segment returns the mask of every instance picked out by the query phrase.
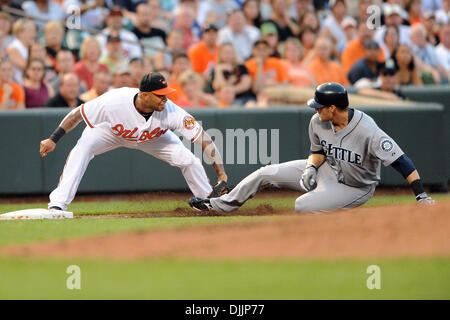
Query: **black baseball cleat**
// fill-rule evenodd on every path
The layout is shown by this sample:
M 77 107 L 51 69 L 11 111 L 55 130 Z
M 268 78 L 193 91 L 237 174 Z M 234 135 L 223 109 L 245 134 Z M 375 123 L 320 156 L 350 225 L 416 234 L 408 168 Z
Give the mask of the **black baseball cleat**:
M 55 210 L 59 210 L 62 211 L 62 209 L 61 208 L 56 206 L 53 206 L 48 209 L 53 210 L 51 209 Z
M 210 203 L 210 199 L 204 198 L 200 198 L 194 197 L 189 200 L 189 205 L 194 209 L 198 211 L 212 211 L 213 209 Z

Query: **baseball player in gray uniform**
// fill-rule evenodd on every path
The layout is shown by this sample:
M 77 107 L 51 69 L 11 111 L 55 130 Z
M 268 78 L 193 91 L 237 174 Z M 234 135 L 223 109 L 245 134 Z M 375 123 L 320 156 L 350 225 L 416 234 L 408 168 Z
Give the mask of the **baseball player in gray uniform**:
M 384 166 L 391 166 L 403 175 L 411 186 L 419 203 L 431 204 L 435 202 L 425 192 L 418 173 L 411 161 L 392 138 L 379 128 L 373 119 L 364 112 L 348 107 L 348 97 L 346 89 L 338 83 L 325 83 L 317 86 L 314 98 L 307 102 L 308 106 L 315 109 L 317 113 L 312 117 L 309 126 L 309 133 L 311 148 L 309 158 L 265 166 L 254 172 L 241 181 L 230 193 L 212 199 L 198 198 L 191 198 L 189 202 L 194 209 L 205 211 L 233 211 L 241 206 L 261 189 L 269 186 L 307 192 L 295 200 L 295 210 L 299 212 L 324 211 L 360 206 L 371 198 L 380 179 L 381 162 Z

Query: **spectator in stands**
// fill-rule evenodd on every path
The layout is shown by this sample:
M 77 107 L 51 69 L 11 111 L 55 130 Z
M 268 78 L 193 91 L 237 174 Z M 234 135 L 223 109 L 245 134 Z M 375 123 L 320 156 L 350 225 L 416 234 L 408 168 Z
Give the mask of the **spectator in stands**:
M 63 11 L 67 14 L 74 14 L 73 10 L 76 8 L 81 15 L 80 20 L 81 25 L 86 28 L 93 29 L 101 29 L 104 23 L 105 17 L 107 14 L 107 9 L 103 6 L 105 6 L 105 0 L 63 0 L 62 7 Z
M 216 44 L 218 28 L 214 25 L 209 25 L 204 28 L 202 36 L 202 41 L 194 45 L 189 49 L 188 54 L 191 62 L 192 68 L 195 72 L 203 74 L 209 73 L 217 57 L 218 46 Z
M 179 82 L 183 90 L 183 94 L 174 102 L 181 107 L 186 108 L 202 107 L 211 106 L 218 106 L 218 100 L 211 94 L 203 92 L 204 80 L 202 76 L 195 72 L 191 70 L 187 70 L 181 74 L 179 78 Z
M 171 70 L 173 62 L 173 57 L 175 54 L 184 53 L 183 42 L 183 32 L 179 29 L 172 29 L 168 35 L 167 40 L 167 45 L 165 50 L 158 51 L 154 57 L 154 62 L 155 70 L 160 70 L 164 69 Z
M 403 10 L 399 5 L 393 5 L 387 4 L 384 9 L 384 20 L 385 24 L 378 29 L 375 34 L 375 40 L 381 45 L 386 28 L 391 25 L 396 26 L 399 32 L 399 44 L 410 44 L 410 37 L 409 35 L 410 31 L 410 27 L 402 24 L 403 22 L 402 14 Z
M 136 57 L 142 57 L 143 53 L 137 37 L 134 33 L 130 31 L 123 28 L 123 14 L 120 8 L 114 7 L 109 13 L 107 17 L 106 22 L 107 28 L 105 28 L 97 38 L 102 48 L 106 47 L 107 40 L 107 36 L 111 34 L 118 34 L 122 41 L 124 52 L 125 58 L 130 59 Z M 106 49 L 101 55 L 106 55 Z
M 348 85 L 348 80 L 340 64 L 331 60 L 332 46 L 332 41 L 327 37 L 320 37 L 316 42 L 313 53 L 314 53 L 314 57 L 309 66 L 309 67 L 314 75 L 318 85 L 327 82 L 336 82 L 344 85 Z
M 280 58 L 281 56 L 278 50 L 279 42 L 278 32 L 276 27 L 275 24 L 269 21 L 270 22 L 264 22 L 261 26 L 260 31 L 261 29 L 261 39 L 266 40 L 269 45 L 269 52 L 270 52 L 269 56 L 272 57 Z
M 30 108 L 43 107 L 45 103 L 49 98 L 53 97 L 55 93 L 52 87 L 44 81 L 45 75 L 45 66 L 44 62 L 40 59 L 35 58 L 30 60 L 30 61 L 26 68 L 23 81 L 24 81 L 23 87 L 25 94 L 25 102 L 26 108 Z
M 348 16 L 346 17 L 345 17 L 341 23 L 341 27 L 345 35 L 346 39 L 344 46 L 338 44 L 336 48 L 340 55 L 348 42 L 353 41 L 357 36 L 357 24 L 356 20 L 352 17 Z
M 398 74 L 398 70 L 396 69 L 395 64 L 392 60 L 387 60 L 385 64 L 381 67 L 380 72 L 380 84 L 374 87 L 364 88 L 358 90 L 358 94 L 389 100 L 398 100 L 400 99 L 405 100 L 406 98 L 401 91 L 397 88 L 399 84 Z
M 395 49 L 399 44 L 399 38 L 398 29 L 395 25 L 391 25 L 386 27 L 385 32 L 383 37 L 383 41 L 380 45 L 380 47 L 383 51 L 383 54 L 386 60 L 390 58 L 392 54 Z
M 436 23 L 435 15 L 434 13 L 429 11 L 430 12 L 424 12 L 422 16 L 422 22 L 427 32 L 427 36 L 426 37 L 427 43 L 431 44 L 431 45 L 435 46 L 439 44 L 439 28 Z
M 68 49 L 62 43 L 64 39 L 64 33 L 65 35 L 64 29 L 61 23 L 57 21 L 51 21 L 46 24 L 44 31 L 45 38 L 46 44 L 46 53 L 48 57 L 52 62 L 54 69 L 56 66 L 56 56 L 58 52 L 62 49 Z
M 11 32 L 12 20 L 11 16 L 7 13 L 2 11 L 0 11 L 0 59 L 6 57 L 7 55 L 7 47 L 14 41 L 14 37 L 9 33 Z
M 416 67 L 413 54 L 410 48 L 407 44 L 400 44 L 394 51 L 392 55 L 393 60 L 397 69 L 399 70 L 398 74 L 399 80 L 399 85 L 422 85 L 423 83 L 420 77 L 419 72 Z
M 12 64 L 8 60 L 3 58 L 4 59 L 0 59 L 0 110 L 4 110 L 25 109 L 25 95 L 23 90 L 21 86 L 17 83 L 11 81 L 14 72 Z
M 278 32 L 279 41 L 284 42 L 287 38 L 298 34 L 299 30 L 298 26 L 292 19 L 289 15 L 288 8 L 286 0 L 271 0 L 272 12 L 269 21 L 275 24 Z
M 45 76 L 44 80 L 47 82 L 51 79 L 55 77 L 57 75 L 54 69 L 53 64 L 53 63 L 46 53 L 45 47 L 42 43 L 36 42 L 30 46 L 29 60 L 36 58 L 41 60 L 44 61 L 45 65 Z
M 306 27 L 310 27 L 313 31 L 317 33 L 319 32 L 321 27 L 319 19 L 317 13 L 314 11 L 308 11 L 303 15 L 301 20 L 299 20 L 298 24 L 299 28 L 298 31 L 300 35 L 301 30 Z
M 212 73 L 212 87 L 215 92 L 220 94 L 221 88 L 232 85 L 235 98 L 237 104 L 245 104 L 247 101 L 256 99 L 256 98 L 251 89 L 252 81 L 247 69 L 244 64 L 238 63 L 233 45 L 229 43 L 226 43 L 222 45 L 221 44 L 218 55 L 217 62 Z
M 73 71 L 86 86 L 88 90 L 92 88 L 94 75 L 97 71 L 104 70 L 109 71 L 108 66 L 99 62 L 101 54 L 101 47 L 99 41 L 94 37 L 89 37 L 84 40 L 80 50 L 80 61 L 75 64 Z
M 56 93 L 59 89 L 60 83 L 63 76 L 68 73 L 71 73 L 75 64 L 75 60 L 73 55 L 71 51 L 66 49 L 61 49 L 56 56 L 56 70 L 58 70 L 58 75 L 53 78 L 49 80 L 49 85 L 50 84 Z M 86 86 L 81 82 L 80 88 L 80 92 L 86 92 Z
M 112 84 L 112 78 L 111 74 L 107 71 L 100 71 L 94 75 L 94 84 L 92 88 L 88 91 L 80 95 L 80 99 L 85 102 L 87 102 L 96 98 L 109 90 Z
M 423 0 L 406 0 L 405 7 L 405 9 L 408 13 L 408 20 L 411 26 L 412 26 L 418 23 L 422 23 L 421 16 L 421 1 Z
M 260 32 L 258 28 L 246 24 L 245 17 L 241 10 L 235 10 L 230 12 L 228 16 L 228 24 L 224 27 L 219 30 L 218 37 L 218 44 L 231 43 L 233 46 L 236 53 L 237 58 L 241 63 L 248 59 L 252 53 L 252 49 L 254 44 L 260 37 Z
M 241 105 L 235 102 L 235 90 L 233 86 L 231 85 L 223 85 L 217 93 L 218 99 L 218 105 L 216 105 L 220 108 L 238 107 Z
M 16 83 L 23 84 L 23 73 L 27 66 L 29 54 L 29 48 L 35 40 L 36 34 L 36 27 L 33 21 L 28 20 L 24 19 L 19 19 L 14 23 L 13 28 L 13 33 L 15 37 L 14 41 L 10 45 L 7 49 L 8 55 L 9 58 L 14 67 L 14 78 Z
M 126 65 L 122 65 L 117 68 L 113 74 L 113 87 L 116 88 L 126 87 L 130 87 L 132 86 L 131 77 L 131 73 L 129 67 Z
M 152 27 L 154 27 L 165 31 L 166 35 L 170 30 L 170 22 L 172 19 L 172 12 L 167 10 L 169 2 L 176 2 L 173 0 L 163 0 L 161 4 L 160 0 L 148 0 L 147 2 L 151 8 L 151 19 Z M 165 8 L 162 11 L 162 5 Z
M 36 24 L 39 30 L 43 30 L 47 21 L 51 21 L 53 20 L 58 21 L 62 21 L 64 17 L 64 13 L 62 9 L 60 4 L 54 1 L 44 0 L 36 0 L 34 1 L 25 1 L 22 5 L 24 12 L 28 15 L 39 19 L 36 19 Z
M 130 87 L 138 88 L 141 78 L 147 73 L 151 72 L 153 70 L 147 70 L 144 60 L 140 58 L 134 58 L 129 62 L 130 74 L 131 81 L 131 85 Z
M 310 61 L 314 55 L 312 52 L 316 41 L 318 37 L 317 32 L 312 29 L 312 28 L 308 26 L 306 27 L 305 27 L 300 31 L 299 38 L 303 48 L 305 59 L 308 61 Z
M 262 21 L 259 3 L 261 2 L 258 0 L 247 0 L 243 3 L 242 8 L 242 10 L 244 14 L 246 20 L 246 24 L 258 28 L 260 28 Z
M 141 42 L 143 46 L 144 54 L 146 56 L 154 56 L 157 51 L 163 49 L 165 46 L 166 38 L 166 34 L 164 30 L 152 26 L 152 20 L 151 6 L 147 3 L 142 3 L 137 6 L 136 13 L 136 23 L 132 31 L 137 37 Z
M 438 25 L 442 25 L 447 24 L 450 22 L 450 14 L 449 16 L 450 8 L 450 0 L 442 0 L 442 8 L 439 9 L 435 11 L 436 22 Z M 424 12 L 429 10 L 423 10 Z
M 186 53 L 178 53 L 173 56 L 173 63 L 171 72 L 169 80 L 169 86 L 177 90 L 176 91 L 168 95 L 168 98 L 173 101 L 177 101 L 178 98 L 184 94 L 179 79 L 180 75 L 184 72 L 191 69 L 190 61 Z
M 436 53 L 439 59 L 441 64 L 448 74 L 450 74 L 450 24 L 448 23 L 444 25 L 443 25 L 440 30 L 440 43 L 436 48 Z
M 80 81 L 76 74 L 72 73 L 64 75 L 62 79 L 60 84 L 59 91 L 54 97 L 49 99 L 45 104 L 45 107 L 67 107 L 74 108 L 82 104 L 84 102 L 79 98 L 80 86 Z
M 357 3 L 357 7 L 356 20 L 359 21 L 367 21 L 369 16 L 368 7 L 373 4 L 373 1 L 371 0 L 358 0 Z
M 358 34 L 357 38 L 347 44 L 342 53 L 341 60 L 343 69 L 346 75 L 354 63 L 364 56 L 364 43 L 367 41 L 373 40 L 373 30 L 369 29 L 365 21 L 359 23 L 358 28 Z M 384 62 L 385 60 L 383 52 L 380 48 L 379 51 L 378 62 Z
M 106 44 L 107 55 L 100 59 L 100 63 L 105 64 L 108 68 L 110 72 L 114 74 L 116 68 L 124 65 L 128 65 L 128 60 L 124 56 L 123 48 L 120 37 L 116 34 L 112 33 L 107 36 L 107 46 Z
M 252 58 L 246 61 L 245 65 L 252 79 L 252 90 L 255 95 L 257 95 L 262 92 L 264 88 L 272 85 L 285 84 L 288 82 L 288 76 L 286 67 L 282 64 L 280 59 L 271 57 L 269 56 L 270 52 L 269 44 L 264 40 L 258 40 L 254 45 Z
M 201 1 L 198 5 L 197 16 L 197 20 L 200 25 L 203 26 L 211 23 L 216 25 L 220 28 L 226 26 L 226 14 L 232 10 L 237 9 L 240 7 L 236 1 L 232 0 L 211 0 L 209 1 Z M 214 17 L 214 21 L 208 21 L 208 19 L 212 14 Z
M 199 41 L 199 32 L 200 30 L 195 20 L 195 13 L 191 6 L 187 5 L 186 3 L 182 3 L 177 8 L 174 13 L 174 18 L 173 27 L 182 31 L 183 37 L 183 48 L 186 52 L 191 46 Z
M 447 79 L 447 73 L 441 64 L 434 47 L 426 42 L 426 31 L 425 27 L 421 24 L 417 24 L 413 26 L 412 25 L 410 34 L 411 40 L 411 50 L 422 62 L 430 67 L 430 71 L 433 76 L 435 83 L 438 84 L 440 83 L 440 78 Z
M 306 13 L 315 11 L 310 0 L 299 0 L 295 2 L 296 16 L 297 25 L 298 25 L 300 29 L 303 25 L 302 20 L 303 22 L 303 17 Z
M 303 49 L 300 42 L 297 38 L 289 38 L 285 41 L 282 58 L 283 56 L 282 62 L 287 70 L 288 76 L 288 81 L 291 85 L 295 86 L 304 87 L 315 87 L 316 83 L 315 78 L 313 74 L 301 61 L 303 57 Z
M 347 38 L 341 26 L 341 22 L 342 23 L 347 11 L 346 5 L 344 0 L 330 0 L 329 5 L 331 10 L 331 14 L 327 16 L 323 23 L 323 30 L 325 34 L 329 35 L 333 38 L 337 48 L 343 49 L 347 43 Z
M 381 66 L 384 64 L 377 61 L 379 52 L 379 47 L 378 43 L 372 40 L 364 43 L 364 57 L 357 61 L 351 68 L 347 76 L 351 84 L 353 85 L 361 79 L 366 79 L 372 82 L 377 80 Z

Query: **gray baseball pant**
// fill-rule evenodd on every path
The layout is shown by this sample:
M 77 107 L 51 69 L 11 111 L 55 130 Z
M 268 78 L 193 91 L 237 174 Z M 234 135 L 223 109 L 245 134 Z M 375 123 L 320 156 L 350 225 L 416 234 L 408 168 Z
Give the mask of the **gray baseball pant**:
M 214 210 L 230 212 L 237 209 L 256 194 L 260 190 L 267 187 L 272 187 L 283 188 L 305 192 L 300 185 L 300 179 L 305 169 L 307 160 L 298 160 L 265 166 L 255 171 L 245 178 L 229 193 L 217 198 L 209 199 Z M 318 168 L 317 181 L 317 187 L 313 190 L 302 195 L 295 200 L 295 210 L 298 212 L 327 211 L 344 208 L 349 208 L 359 206 L 365 203 L 372 197 L 376 186 L 372 185 L 360 188 L 352 187 L 338 182 L 335 173 L 326 161 Z

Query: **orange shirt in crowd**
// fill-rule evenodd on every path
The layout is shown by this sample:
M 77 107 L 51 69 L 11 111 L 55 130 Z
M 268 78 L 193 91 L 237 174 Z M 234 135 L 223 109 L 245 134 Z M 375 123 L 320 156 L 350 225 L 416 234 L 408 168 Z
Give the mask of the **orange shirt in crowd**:
M 176 90 L 176 91 L 168 95 L 168 99 L 169 99 L 176 104 L 177 104 L 178 99 L 179 99 L 183 96 L 185 96 L 182 87 L 180 83 L 176 81 L 171 77 L 169 80 L 169 86 L 174 89 Z
M 294 65 L 290 62 L 286 60 L 281 60 L 287 70 L 288 76 L 288 81 L 291 85 L 296 86 L 310 87 L 315 85 L 314 84 L 313 74 L 309 69 L 309 68 L 302 66 L 298 64 Z
M 272 79 L 279 83 L 283 82 L 288 80 L 288 76 L 286 67 L 282 63 L 280 59 L 272 57 L 266 59 L 263 69 L 264 75 L 266 79 Z M 256 61 L 252 58 L 245 63 L 245 65 L 252 79 L 254 79 L 256 75 L 257 67 Z
M 202 41 L 194 45 L 189 49 L 188 54 L 190 60 L 192 65 L 193 70 L 198 73 L 203 73 L 207 70 L 209 65 L 215 62 L 217 57 L 218 45 L 213 53 L 207 47 L 205 42 Z
M 339 83 L 343 85 L 347 85 L 349 83 L 347 77 L 346 77 L 342 67 L 338 63 L 330 60 L 326 64 L 316 56 L 311 62 L 309 66 L 310 69 L 314 75 L 316 79 L 318 85 L 327 82 L 335 82 Z
M 354 63 L 360 59 L 364 57 L 364 47 L 362 43 L 361 43 L 359 39 L 355 39 L 350 41 L 344 49 L 341 56 L 342 67 L 346 75 Z M 382 48 L 379 48 L 379 52 L 378 61 L 384 63 L 385 59 Z
M 16 109 L 17 105 L 17 103 L 23 102 L 24 104 L 25 100 L 25 94 L 23 89 L 18 83 L 12 82 L 8 82 L 8 83 L 12 88 L 12 92 L 8 102 L 8 109 Z M 0 85 L 0 101 L 2 101 L 3 97 L 3 87 L 4 86 Z

